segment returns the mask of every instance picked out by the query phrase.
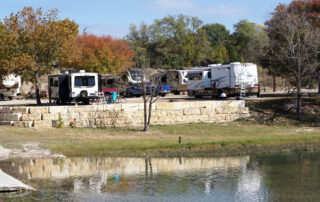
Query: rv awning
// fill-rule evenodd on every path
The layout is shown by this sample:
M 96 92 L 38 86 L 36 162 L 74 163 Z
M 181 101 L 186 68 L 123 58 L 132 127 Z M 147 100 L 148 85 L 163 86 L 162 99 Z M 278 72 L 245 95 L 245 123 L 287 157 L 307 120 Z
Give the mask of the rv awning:
M 200 71 L 198 72 L 188 72 L 186 76 L 188 78 L 194 77 L 197 76 L 201 76 L 202 74 L 202 72 Z

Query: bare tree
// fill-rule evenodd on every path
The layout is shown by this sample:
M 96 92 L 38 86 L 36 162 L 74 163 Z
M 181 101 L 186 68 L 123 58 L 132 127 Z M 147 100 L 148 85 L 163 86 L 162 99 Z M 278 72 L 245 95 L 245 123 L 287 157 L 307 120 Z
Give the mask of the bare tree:
M 142 78 L 142 82 L 138 84 L 139 88 L 142 92 L 142 95 L 144 107 L 144 126 L 143 131 L 148 131 L 151 122 L 152 110 L 152 106 L 159 98 L 159 93 L 158 91 L 160 87 L 160 82 L 159 78 L 153 77 L 152 76 L 146 69 L 147 68 L 142 68 L 143 77 Z
M 320 41 L 319 29 L 310 25 L 304 13 L 296 12 L 293 10 L 288 11 L 287 7 L 283 5 L 278 6 L 273 14 L 272 19 L 266 22 L 267 30 L 270 40 L 270 49 L 272 53 L 270 60 L 276 64 L 278 68 L 283 69 L 279 72 L 285 72 L 286 78 L 289 79 L 293 78 L 292 82 L 297 90 L 297 105 L 296 110 L 298 119 L 301 120 L 301 89 L 303 84 L 311 80 L 317 61 L 317 51 L 318 47 L 315 46 L 315 41 Z

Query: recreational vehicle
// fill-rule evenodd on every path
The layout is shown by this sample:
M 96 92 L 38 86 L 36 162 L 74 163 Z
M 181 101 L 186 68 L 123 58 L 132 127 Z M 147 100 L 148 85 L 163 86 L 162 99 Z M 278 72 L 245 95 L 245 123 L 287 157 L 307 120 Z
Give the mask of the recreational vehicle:
M 187 76 L 189 80 L 188 83 L 188 95 L 197 97 L 208 96 L 218 97 L 222 95 L 231 96 L 238 96 L 242 97 L 247 96 L 256 96 L 259 94 L 259 90 L 257 68 L 256 64 L 248 63 L 242 63 L 236 62 L 231 64 L 221 65 L 222 64 L 214 65 L 209 65 L 208 67 L 194 68 L 189 71 L 188 72 Z
M 161 83 L 161 85 L 170 86 L 171 92 L 175 94 L 179 94 L 182 92 L 186 92 L 187 90 L 187 84 L 188 80 L 186 76 L 188 71 L 189 70 L 171 70 L 173 71 L 162 72 L 156 75 L 160 81 Z
M 137 86 L 143 80 L 143 76 L 144 76 L 142 71 L 138 69 L 129 69 L 124 72 L 120 75 L 110 75 L 112 74 L 101 75 L 101 78 L 102 92 L 109 92 L 113 91 L 114 92 L 118 92 L 118 94 L 125 95 L 126 93 L 126 89 L 129 87 L 133 86 Z
M 16 76 L 12 74 L 9 75 L 4 77 L 3 78 L 2 82 L 0 82 L 0 99 L 3 100 L 7 97 L 10 101 L 11 100 L 16 96 L 20 94 L 21 88 L 21 76 Z
M 48 76 L 48 81 L 49 103 L 53 100 L 58 104 L 64 104 L 68 102 L 80 102 L 89 103 L 90 100 L 97 98 L 99 98 L 99 93 L 101 92 L 100 77 L 99 73 L 89 73 L 82 70 L 78 71 L 70 70 L 68 71 L 63 71 L 59 74 L 51 75 Z

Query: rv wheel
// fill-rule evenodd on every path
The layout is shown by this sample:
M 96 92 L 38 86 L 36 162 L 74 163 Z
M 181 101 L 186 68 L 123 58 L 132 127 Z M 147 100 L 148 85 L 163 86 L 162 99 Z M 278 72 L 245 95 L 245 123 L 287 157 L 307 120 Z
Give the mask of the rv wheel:
M 9 100 L 13 100 L 13 97 L 11 96 L 8 97 Z
M 81 91 L 80 96 L 82 98 L 87 98 L 87 91 Z

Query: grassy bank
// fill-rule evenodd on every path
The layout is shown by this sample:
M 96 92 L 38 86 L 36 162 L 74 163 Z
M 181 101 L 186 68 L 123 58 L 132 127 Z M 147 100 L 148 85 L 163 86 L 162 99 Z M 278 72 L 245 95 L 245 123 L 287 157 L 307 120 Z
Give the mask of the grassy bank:
M 294 125 L 279 125 L 258 124 L 249 122 L 240 121 L 236 122 L 223 124 L 192 124 L 173 126 L 152 126 L 150 132 L 146 133 L 138 131 L 137 129 L 123 128 L 112 129 L 108 128 L 102 129 L 74 128 L 52 129 L 25 129 L 3 126 L 0 127 L 0 145 L 7 147 L 19 147 L 20 144 L 28 142 L 38 142 L 44 147 L 67 156 L 142 156 L 146 155 L 163 156 L 175 156 L 182 155 L 186 156 L 199 155 L 205 156 L 210 155 L 228 155 L 257 153 L 284 152 L 290 150 L 311 150 L 319 147 L 320 143 L 320 129 L 316 128 L 299 127 Z M 178 143 L 179 135 L 182 139 L 182 144 Z

